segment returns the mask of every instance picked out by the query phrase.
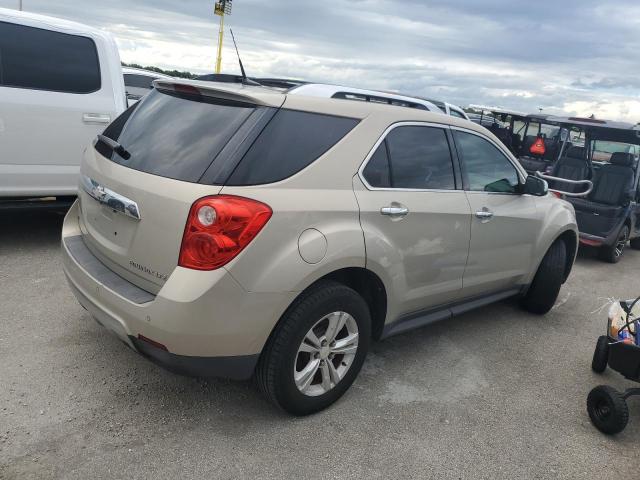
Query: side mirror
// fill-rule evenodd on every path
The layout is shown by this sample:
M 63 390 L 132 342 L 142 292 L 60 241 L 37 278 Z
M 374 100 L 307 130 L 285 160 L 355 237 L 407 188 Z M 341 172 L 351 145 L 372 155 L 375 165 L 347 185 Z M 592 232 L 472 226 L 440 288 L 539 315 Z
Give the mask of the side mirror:
M 545 196 L 548 192 L 548 185 L 546 181 L 530 174 L 526 179 L 525 183 L 521 187 L 521 194 L 528 194 L 536 196 Z

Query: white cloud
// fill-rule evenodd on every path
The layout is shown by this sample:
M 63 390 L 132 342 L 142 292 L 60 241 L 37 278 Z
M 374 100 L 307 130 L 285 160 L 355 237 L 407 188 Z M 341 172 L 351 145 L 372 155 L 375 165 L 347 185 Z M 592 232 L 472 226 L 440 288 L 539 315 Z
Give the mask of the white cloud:
M 638 67 L 640 8 L 636 0 L 619 0 L 604 4 L 598 0 L 541 0 L 535 3 L 504 0 L 334 0 L 325 3 L 314 0 L 236 0 L 227 24 L 233 26 L 246 69 L 251 75 L 294 77 L 439 97 L 464 106 L 470 103 L 495 104 L 522 111 L 548 111 L 586 114 L 635 121 L 640 120 L 640 79 L 636 78 Z M 212 0 L 111 0 L 107 2 L 100 0 L 23 0 L 27 10 L 69 18 L 109 30 L 116 36 L 123 61 L 202 73 L 213 71 L 216 53 L 217 19 L 212 13 Z M 235 74 L 239 70 L 229 34 L 225 36 L 223 70 Z M 0 0 L 0 6 L 15 7 L 17 0 Z

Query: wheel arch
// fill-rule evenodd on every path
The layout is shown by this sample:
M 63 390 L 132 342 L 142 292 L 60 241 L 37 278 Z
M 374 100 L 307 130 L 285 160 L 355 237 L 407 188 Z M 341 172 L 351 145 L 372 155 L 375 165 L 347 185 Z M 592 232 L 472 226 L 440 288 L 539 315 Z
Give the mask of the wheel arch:
M 565 267 L 563 283 L 567 280 L 572 270 L 578 250 L 578 235 L 572 230 L 566 230 L 556 237 L 553 242 L 549 245 L 549 249 L 556 241 L 564 241 L 567 253 L 565 261 Z
M 282 319 L 292 306 L 296 304 L 297 300 L 321 283 L 327 281 L 334 281 L 345 285 L 354 290 L 363 297 L 369 308 L 371 316 L 372 326 L 372 337 L 375 339 L 380 339 L 386 319 L 387 313 L 387 293 L 384 284 L 378 275 L 368 269 L 361 267 L 345 267 L 330 272 L 316 279 L 299 293 L 292 302 L 272 329 L 272 334 Z

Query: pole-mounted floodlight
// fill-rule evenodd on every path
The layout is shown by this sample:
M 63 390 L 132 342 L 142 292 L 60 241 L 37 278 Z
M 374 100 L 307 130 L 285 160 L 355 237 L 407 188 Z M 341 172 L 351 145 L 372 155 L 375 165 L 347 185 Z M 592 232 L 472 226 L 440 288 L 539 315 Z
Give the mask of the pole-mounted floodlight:
M 215 3 L 214 10 L 214 14 L 220 16 L 217 55 L 215 71 L 216 74 L 220 73 L 221 69 L 222 53 L 223 42 L 224 26 L 224 15 L 231 15 L 232 5 L 232 0 L 217 0 Z

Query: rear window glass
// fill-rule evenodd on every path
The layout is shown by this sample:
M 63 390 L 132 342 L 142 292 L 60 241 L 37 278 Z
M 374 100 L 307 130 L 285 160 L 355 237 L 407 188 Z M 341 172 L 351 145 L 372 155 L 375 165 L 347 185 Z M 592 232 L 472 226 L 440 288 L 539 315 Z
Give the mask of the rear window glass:
M 355 119 L 283 109 L 279 110 L 250 148 L 227 182 L 230 185 L 252 185 L 270 183 L 282 180 L 291 176 L 309 165 L 332 147 L 354 128 L 359 121 Z
M 125 86 L 132 87 L 151 89 L 153 85 L 151 84 L 157 77 L 135 74 L 123 74 Z
M 238 129 L 254 110 L 255 108 L 196 95 L 178 94 L 172 92 L 152 90 L 150 94 L 119 117 L 105 130 L 104 134 L 120 143 L 130 154 L 130 159 L 125 159 L 98 142 L 96 146 L 97 150 L 115 162 L 134 169 L 160 176 L 191 182 L 197 182 L 218 154 Z
M 67 34 L 31 27 L 0 22 L 0 85 L 11 87 L 81 94 L 91 93 L 100 89 L 101 81 L 98 55 L 93 40 L 87 37 Z

